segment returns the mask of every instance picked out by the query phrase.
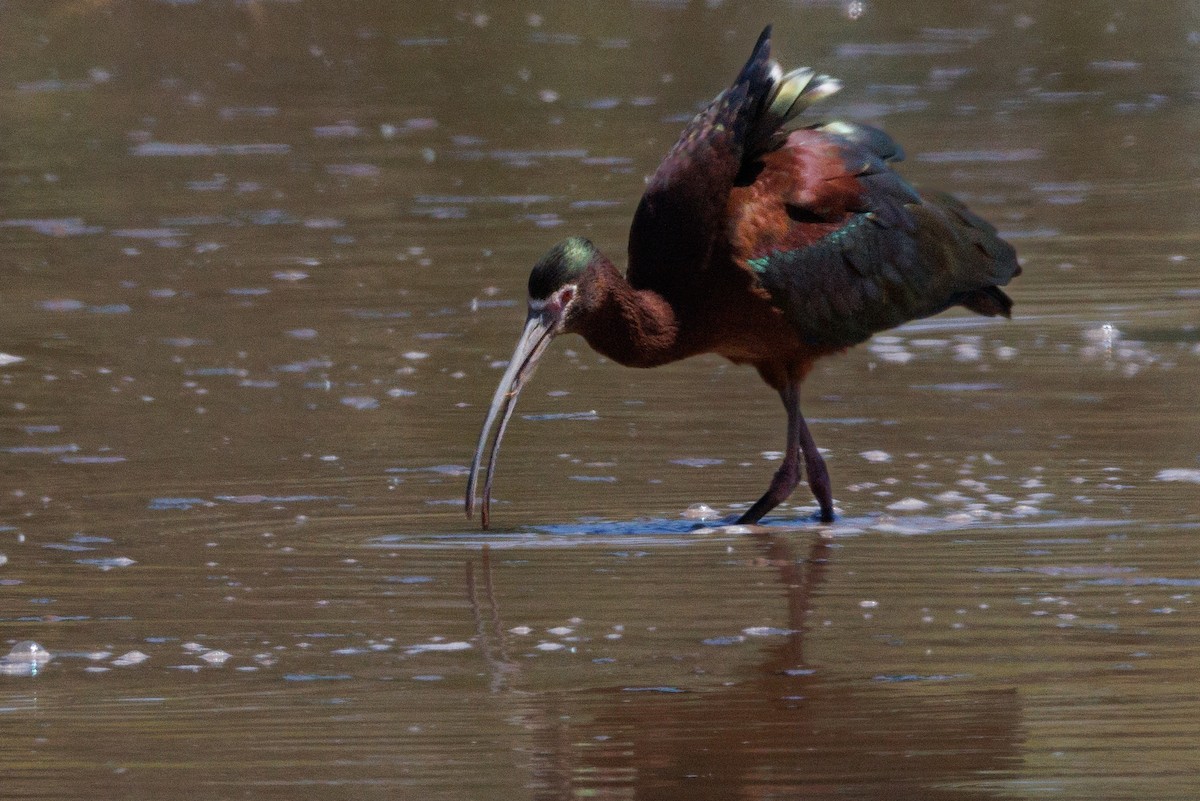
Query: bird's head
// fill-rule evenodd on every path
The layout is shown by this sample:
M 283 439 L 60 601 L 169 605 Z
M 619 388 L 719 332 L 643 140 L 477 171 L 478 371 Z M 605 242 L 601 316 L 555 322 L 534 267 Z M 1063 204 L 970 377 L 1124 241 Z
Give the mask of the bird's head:
M 572 237 L 555 245 L 533 266 L 528 281 L 528 307 L 525 326 L 494 395 L 482 429 L 470 469 L 465 505 L 468 517 L 473 512 L 478 474 L 490 431 L 499 418 L 499 426 L 490 448 L 481 517 L 484 529 L 489 525 L 491 485 L 500 444 L 520 391 L 533 373 L 538 362 L 553 338 L 559 334 L 575 332 L 587 303 L 588 284 L 585 280 L 588 268 L 604 258 L 588 239 Z
M 531 270 L 528 282 L 528 320 L 538 317 L 553 335 L 572 331 L 572 325 L 578 318 L 578 314 L 583 305 L 576 302 L 587 288 L 582 283 L 586 269 L 601 256 L 593 244 L 583 237 L 571 237 L 557 244 L 541 257 Z

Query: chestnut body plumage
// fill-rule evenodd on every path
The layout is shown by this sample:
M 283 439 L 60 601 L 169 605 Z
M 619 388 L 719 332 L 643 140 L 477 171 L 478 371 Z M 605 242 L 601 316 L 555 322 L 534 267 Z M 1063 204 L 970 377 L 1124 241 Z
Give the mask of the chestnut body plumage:
M 860 343 L 876 332 L 959 305 L 986 316 L 1010 315 L 1012 302 L 999 287 L 1021 272 L 1012 247 L 999 238 L 994 228 L 947 194 L 918 192 L 889 166 L 903 157 L 900 149 L 882 130 L 836 121 L 792 130 L 790 124 L 805 108 L 839 89 L 838 81 L 803 68 L 784 74 L 770 56 L 769 27 L 735 82 L 692 120 L 650 181 L 632 222 L 625 276 L 586 239 L 570 238 L 552 248 L 530 272 L 527 324 L 494 398 L 478 442 L 467 488 L 466 511 L 472 514 L 481 460 L 491 431 L 499 419 L 489 458 L 482 510 L 483 527 L 488 527 L 490 490 L 499 446 L 519 392 L 553 336 L 578 333 L 597 351 L 627 367 L 652 367 L 709 351 L 754 368 L 782 398 L 789 419 L 785 457 L 767 491 L 738 521 L 753 524 L 792 493 L 803 472 L 819 504 L 821 521 L 833 520 L 833 501 L 827 469 L 800 411 L 800 384 L 817 359 Z

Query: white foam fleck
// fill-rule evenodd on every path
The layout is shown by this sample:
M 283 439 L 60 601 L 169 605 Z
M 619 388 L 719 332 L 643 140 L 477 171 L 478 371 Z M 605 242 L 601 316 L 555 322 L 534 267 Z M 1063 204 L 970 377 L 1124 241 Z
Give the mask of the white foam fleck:
M 888 505 L 887 509 L 895 511 L 918 511 L 926 508 L 930 505 L 926 502 L 917 498 L 907 497 L 906 498 Z
M 129 557 L 111 557 L 109 558 L 83 559 L 75 560 L 79 563 L 94 566 L 106 572 L 115 568 L 129 567 L 137 562 Z
M 792 634 L 794 630 L 765 626 L 757 626 L 743 629 L 742 634 L 749 636 L 763 637 L 770 636 L 778 636 Z
M 232 655 L 222 650 L 212 650 L 200 656 L 201 659 L 216 667 L 222 665 L 232 657 Z
M 981 351 L 979 347 L 972 343 L 959 343 L 952 347 L 955 361 L 978 361 L 981 357 Z
M 129 666 L 138 664 L 150 658 L 147 654 L 137 650 L 133 650 L 122 655 L 113 660 L 112 664 L 116 666 Z
M 891 521 L 885 520 L 872 526 L 871 529 L 880 532 L 907 536 L 918 535 L 928 533 L 929 529 L 920 523 L 910 524 L 895 521 Z
M 367 396 L 348 396 L 340 399 L 340 402 L 344 405 L 360 411 L 371 410 L 379 408 L 380 404 L 379 400 L 375 398 Z
M 561 643 L 551 642 L 543 642 L 534 647 L 538 650 L 545 651 L 556 651 L 565 649 L 567 647 Z
M 915 357 L 912 352 L 905 350 L 896 350 L 877 353 L 878 357 L 882 360 L 890 363 L 905 364 L 911 361 Z
M 1082 335 L 1085 340 L 1105 345 L 1111 347 L 1114 342 L 1120 340 L 1122 332 L 1110 324 L 1105 324 L 1085 330 Z
M 418 654 L 428 652 L 453 652 L 472 648 L 470 643 L 463 641 L 455 641 L 451 642 L 436 642 L 412 645 L 406 647 L 405 653 L 409 655 Z
M 1167 482 L 1177 482 L 1200 483 L 1200 469 L 1184 468 L 1173 468 L 1161 470 L 1155 477 L 1155 480 Z
M 870 450 L 859 453 L 860 456 L 870 462 L 882 463 L 891 461 L 892 456 L 886 452 L 879 450 Z

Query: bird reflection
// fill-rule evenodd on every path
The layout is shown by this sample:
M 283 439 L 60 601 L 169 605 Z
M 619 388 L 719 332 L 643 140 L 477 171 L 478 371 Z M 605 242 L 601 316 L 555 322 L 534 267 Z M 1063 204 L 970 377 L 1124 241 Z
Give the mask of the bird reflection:
M 1020 703 L 1015 691 L 974 691 L 957 686 L 907 686 L 837 677 L 809 662 L 804 647 L 813 605 L 830 564 L 831 544 L 817 537 L 801 559 L 786 536 L 763 534 L 756 536 L 757 559 L 777 570 L 786 604 L 789 634 L 764 652 L 759 665 L 740 683 L 676 693 L 630 692 L 623 686 L 569 692 L 517 689 L 521 669 L 511 658 L 491 575 L 491 554 L 483 550 L 480 579 L 468 562 L 467 585 L 480 650 L 488 667 L 491 687 L 504 716 L 531 737 L 514 750 L 530 774 L 529 785 L 538 800 L 577 797 L 653 799 L 834 798 L 964 801 L 994 796 L 994 784 L 1019 765 L 1022 732 Z

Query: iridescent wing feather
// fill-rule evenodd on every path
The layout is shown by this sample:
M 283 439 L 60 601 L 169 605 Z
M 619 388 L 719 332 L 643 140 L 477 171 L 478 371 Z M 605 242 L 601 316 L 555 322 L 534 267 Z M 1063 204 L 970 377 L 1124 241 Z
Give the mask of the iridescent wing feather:
M 985 315 L 1009 315 L 1012 303 L 999 288 L 1020 272 L 1013 249 L 998 236 L 994 228 L 947 194 L 917 192 L 888 163 L 903 157 L 899 149 L 884 132 L 866 126 L 832 123 L 791 133 L 784 145 L 768 155 L 754 185 L 731 194 L 730 211 L 736 261 L 747 266 L 804 342 L 819 347 L 848 347 L 880 331 L 960 305 Z

